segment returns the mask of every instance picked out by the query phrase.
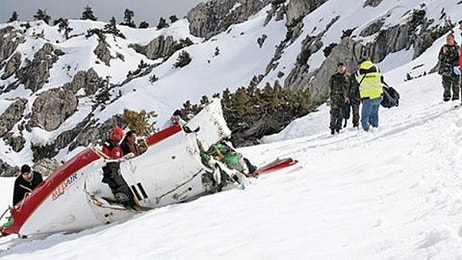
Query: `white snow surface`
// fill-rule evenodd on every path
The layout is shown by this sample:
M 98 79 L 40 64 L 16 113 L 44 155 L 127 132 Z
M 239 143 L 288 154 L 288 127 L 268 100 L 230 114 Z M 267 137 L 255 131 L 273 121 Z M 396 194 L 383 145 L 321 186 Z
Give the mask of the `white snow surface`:
M 380 129 L 370 133 L 348 128 L 331 137 L 327 128 L 328 108 L 323 106 L 316 112 L 296 121 L 279 135 L 266 138 L 268 143 L 239 149 L 257 165 L 268 162 L 277 157 L 292 157 L 300 161 L 292 167 L 252 180 L 252 184 L 243 190 L 237 189 L 203 197 L 191 202 L 169 206 L 142 213 L 129 220 L 71 234 L 56 234 L 38 239 L 19 239 L 12 235 L 0 239 L 1 259 L 259 259 L 459 259 L 462 255 L 462 183 L 460 159 L 462 155 L 462 110 L 454 106 L 460 102 L 442 103 L 442 88 L 438 74 L 431 74 L 405 83 L 401 74 L 414 64 L 408 64 L 385 75 L 401 94 L 400 107 L 380 110 Z M 13 178 L 2 178 L 0 184 L 3 192 L 0 201 L 5 208 L 11 199 Z M 433 47 L 418 59 L 414 63 L 432 64 L 436 53 Z
M 388 57 L 382 63 L 386 81 L 401 93 L 400 107 L 389 109 L 380 108 L 380 127 L 372 132 L 351 129 L 351 124 L 337 135 L 331 136 L 328 129 L 329 107 L 323 105 L 316 112 L 296 120 L 280 133 L 263 139 L 264 144 L 240 149 L 254 164 L 261 165 L 279 157 L 291 157 L 300 161 L 292 167 L 255 179 L 243 190 L 237 189 L 206 196 L 191 202 L 173 205 L 141 213 L 130 220 L 71 234 L 58 234 L 32 239 L 20 239 L 14 236 L 0 238 L 0 259 L 367 259 L 462 259 L 462 163 L 462 108 L 455 107 L 460 101 L 443 103 L 440 75 L 431 74 L 409 81 L 404 81 L 407 72 L 414 76 L 422 75 L 435 66 L 438 51 L 444 40 L 443 36 L 420 57 L 411 61 L 413 53 L 404 51 Z M 103 119 L 124 108 L 154 110 L 160 111 L 162 120 L 188 97 L 196 101 L 202 94 L 196 88 L 212 93 L 224 87 L 239 86 L 250 75 L 256 74 L 267 61 L 256 58 L 272 53 L 274 45 L 284 38 L 284 22 L 272 22 L 266 27 L 262 27 L 265 10 L 246 23 L 233 26 L 230 32 L 216 36 L 214 41 L 208 41 L 188 47 L 195 65 L 172 70 L 177 54 L 155 69 L 154 73 L 162 79 L 150 86 L 146 78 L 136 79 L 122 89 L 125 95 L 98 116 Z M 400 18 L 406 8 L 425 2 L 429 13 L 437 20 L 442 6 L 454 17 L 459 11 L 454 1 L 384 1 L 366 17 L 372 19 L 393 10 L 387 20 Z M 6 208 L 11 201 L 14 178 L 0 178 L 0 208 Z M 79 119 L 75 116 L 66 121 L 61 130 L 50 133 L 33 131 L 34 142 L 43 142 L 76 124 Z M 141 57 L 134 54 L 126 60 L 134 66 L 111 67 L 105 75 L 125 74 L 136 67 Z M 290 71 L 298 47 L 296 41 L 286 52 L 278 65 Z M 13 154 L 2 149 L 2 159 L 18 163 L 31 158 L 30 154 Z M 335 3 L 344 6 L 343 1 L 331 0 L 319 10 L 325 10 L 324 17 L 336 16 L 333 10 Z M 81 50 L 73 47 L 83 43 L 77 38 L 62 44 L 69 52 Z M 183 19 L 177 23 L 181 37 L 187 34 L 187 23 Z M 261 50 L 255 41 L 263 32 L 269 36 Z M 321 14 L 317 11 L 303 21 L 306 25 L 311 20 L 318 23 Z M 355 7 L 341 9 L 342 20 L 347 12 L 352 18 Z M 45 89 L 61 84 L 65 80 L 61 78 L 47 84 Z M 82 66 L 83 62 L 94 62 L 94 57 L 87 57 L 87 61 L 78 59 L 74 67 Z M 23 89 L 9 94 L 9 98 L 23 95 L 28 92 Z M 3 98 L 0 102 L 0 112 L 12 102 Z M 348 21 L 353 26 L 367 23 L 353 18 Z M 140 35 L 137 41 L 145 43 L 151 38 Z M 215 47 L 220 48 L 220 56 L 214 56 Z M 332 31 L 326 38 L 340 37 Z M 125 28 L 123 34 L 136 33 Z M 340 24 L 332 26 L 340 33 Z M 73 154 L 62 154 L 61 158 L 68 158 Z M 80 111 L 85 115 L 87 107 L 83 106 Z M 202 40 L 190 37 L 196 44 Z M 80 31 L 88 30 L 82 23 Z M 316 65 L 318 58 L 309 61 Z M 153 29 L 150 33 L 160 33 Z

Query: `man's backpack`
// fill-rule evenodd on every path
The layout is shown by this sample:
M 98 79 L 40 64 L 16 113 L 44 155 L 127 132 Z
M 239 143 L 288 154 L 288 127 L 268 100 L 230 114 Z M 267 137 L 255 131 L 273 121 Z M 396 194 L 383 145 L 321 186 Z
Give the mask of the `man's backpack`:
M 392 87 L 387 86 L 383 86 L 383 99 L 381 103 L 382 106 L 386 108 L 389 108 L 400 105 L 399 104 L 399 100 L 400 96 L 398 92 Z

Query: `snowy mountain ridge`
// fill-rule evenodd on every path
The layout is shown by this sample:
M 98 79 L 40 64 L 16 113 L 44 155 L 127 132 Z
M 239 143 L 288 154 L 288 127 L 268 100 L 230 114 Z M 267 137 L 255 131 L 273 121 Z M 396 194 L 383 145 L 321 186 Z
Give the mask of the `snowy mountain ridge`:
M 208 38 L 197 37 L 191 34 L 193 18 L 180 20 L 163 29 L 134 29 L 121 25 L 115 28 L 124 38 L 108 32 L 100 36 L 91 30 L 104 30 L 109 24 L 95 21 L 69 20 L 68 27 L 72 29 L 67 40 L 63 29 L 59 25 L 49 26 L 40 21 L 17 22 L 1 25 L 5 55 L 2 59 L 3 71 L 0 82 L 0 117 L 8 121 L 0 130 L 0 159 L 3 163 L 3 167 L 14 171 L 13 166 L 51 156 L 59 160 L 65 160 L 87 145 L 105 136 L 107 130 L 114 124 L 113 115 L 122 113 L 123 109 L 155 111 L 159 115 L 156 120 L 160 126 L 168 117 L 170 113 L 188 100 L 198 102 L 202 96 L 221 92 L 225 87 L 234 90 L 241 86 L 247 86 L 255 76 L 259 79 L 259 86 L 278 81 L 291 88 L 309 87 L 315 99 L 323 100 L 326 92 L 326 79 L 333 71 L 337 60 L 345 60 L 351 71 L 356 63 L 352 56 L 369 54 L 381 61 L 383 54 L 375 54 L 380 46 L 367 46 L 380 38 L 380 32 L 406 22 L 413 10 L 425 10 L 426 26 L 442 26 L 451 21 L 456 20 L 458 3 L 451 1 L 379 1 L 367 2 L 330 0 L 325 2 L 278 1 L 267 5 L 250 16 L 242 10 L 257 10 L 251 8 L 252 2 L 229 0 L 225 14 L 248 18 L 243 22 L 230 25 L 226 30 Z M 380 65 L 386 69 L 412 61 L 414 50 L 410 48 L 389 54 L 391 48 Z M 342 51 L 340 37 L 343 31 L 352 29 L 352 37 L 361 44 L 344 43 L 353 49 Z M 188 52 L 193 60 L 183 68 L 173 67 L 182 51 Z M 374 21 L 380 21 L 378 29 L 364 37 L 359 34 Z M 339 48 L 334 48 L 330 56 L 326 59 L 322 50 L 332 43 L 338 43 Z M 193 44 L 175 51 L 177 44 L 187 39 Z M 214 1 L 196 7 L 218 8 Z M 97 99 L 105 93 L 109 99 L 103 102 Z M 145 46 L 146 50 L 140 52 L 140 46 Z M 401 62 L 395 63 L 397 56 Z M 151 80 L 154 75 L 157 80 Z

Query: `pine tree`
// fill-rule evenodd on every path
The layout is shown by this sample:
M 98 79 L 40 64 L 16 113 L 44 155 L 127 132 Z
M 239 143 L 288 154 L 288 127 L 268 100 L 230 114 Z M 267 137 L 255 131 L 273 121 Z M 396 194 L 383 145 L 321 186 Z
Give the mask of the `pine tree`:
M 203 105 L 207 105 L 209 102 L 210 104 L 210 102 L 209 98 L 205 95 L 203 95 L 200 101 L 200 104 Z
M 38 9 L 36 14 L 33 17 L 37 20 L 41 20 L 45 22 L 47 24 L 49 24 L 49 22 L 51 18 L 46 12 L 46 10 Z
M 284 3 L 285 3 L 286 0 L 272 0 L 271 3 L 273 6 L 278 6 Z
M 149 75 L 149 82 L 152 84 L 156 82 L 159 78 L 154 74 L 153 73 L 150 77 Z
M 191 100 L 187 100 L 184 104 L 183 102 L 183 110 L 188 111 L 190 111 L 192 109 L 192 105 L 190 101 Z
M 157 30 L 158 28 L 159 30 L 165 28 L 169 26 L 165 19 L 162 16 L 159 20 L 159 22 L 157 26 Z
M 97 16 L 96 18 L 91 7 L 87 5 L 84 9 L 84 12 L 83 10 L 81 20 L 90 20 L 95 21 L 97 20 Z
M 173 15 L 169 17 L 171 24 L 172 24 L 177 21 L 179 20 L 177 16 L 175 15 Z
M 64 31 L 64 35 L 66 40 L 69 39 L 69 33 L 74 29 L 70 27 L 69 28 L 69 24 L 68 19 L 66 19 L 60 18 L 58 21 L 58 25 L 59 29 L 58 30 L 59 32 Z
M 251 102 L 251 100 L 245 88 L 241 87 L 236 90 L 236 91 L 233 97 L 234 102 L 234 107 L 236 111 L 237 116 L 242 118 L 244 116 L 250 112 L 249 110 L 249 106 Z
M 186 47 L 194 44 L 190 38 L 188 37 L 184 38 L 186 39 L 180 39 L 180 43 L 184 46 Z
M 330 43 L 328 46 L 323 49 L 324 56 L 327 57 L 329 56 L 333 49 L 333 48 L 337 46 L 337 43 Z
M 138 28 L 142 29 L 147 28 L 149 27 L 149 23 L 145 22 L 147 21 L 143 21 L 139 24 Z
M 124 22 L 120 24 L 123 25 L 125 25 L 130 27 L 132 28 L 136 28 L 136 25 L 133 20 L 134 15 L 134 11 L 129 9 L 125 9 L 124 14 Z
M 172 65 L 176 68 L 180 68 L 183 67 L 187 65 L 191 62 L 192 59 L 189 53 L 185 51 L 182 51 L 179 55 L 177 59 L 177 62 L 174 64 Z
M 126 38 L 125 37 L 117 28 L 117 23 L 115 17 L 112 17 L 109 22 L 109 23 L 104 26 L 104 33 L 109 33 L 122 38 Z
M 251 80 L 249 84 L 251 86 L 257 86 L 259 83 L 258 77 L 255 75 L 254 75 Z
M 314 103 L 312 102 L 309 88 L 305 88 L 307 89 L 300 89 L 295 93 L 296 99 L 296 105 L 298 106 L 296 112 L 295 116 L 298 117 L 304 116 L 315 109 Z
M 222 93 L 222 97 L 221 101 L 223 109 L 223 115 L 229 127 L 232 131 L 231 140 L 237 146 L 244 145 L 248 145 L 255 142 L 265 135 L 274 134 L 281 130 L 296 118 L 306 115 L 314 110 L 314 106 L 310 98 L 310 94 L 309 89 L 301 89 L 296 91 L 285 88 L 283 88 L 279 82 L 275 81 L 272 87 L 269 82 L 265 84 L 264 90 L 261 90 L 255 86 L 240 87 L 233 94 L 226 88 Z M 199 110 L 201 107 L 195 104 L 193 106 L 189 101 L 184 104 L 185 111 L 195 109 Z M 200 104 L 205 102 L 204 96 Z
M 226 106 L 224 107 L 229 106 L 232 104 L 232 95 L 229 89 L 230 88 L 226 88 L 223 92 L 222 97 L 223 97 L 222 99 L 222 103 Z
M 8 23 L 11 22 L 20 20 L 19 19 L 19 17 L 17 12 L 15 11 L 13 11 L 12 16 L 9 18 Z
M 105 30 L 106 31 L 110 33 L 114 33 L 118 31 L 117 26 L 116 20 L 114 16 L 110 19 L 110 20 L 108 24 L 106 24 L 104 28 Z

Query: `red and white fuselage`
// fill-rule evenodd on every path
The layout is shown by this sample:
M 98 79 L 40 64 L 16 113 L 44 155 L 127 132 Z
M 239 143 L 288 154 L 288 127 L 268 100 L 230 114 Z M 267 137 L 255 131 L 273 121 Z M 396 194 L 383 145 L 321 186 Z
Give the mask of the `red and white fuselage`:
M 139 156 L 128 160 L 120 159 L 120 173 L 130 187 L 138 206 L 145 208 L 155 208 L 192 199 L 208 193 L 213 192 L 213 184 L 209 182 L 212 178 L 214 183 L 220 182 L 220 175 L 217 171 L 206 166 L 201 162 L 200 151 L 201 147 L 206 150 L 214 143 L 231 134 L 223 118 L 220 101 L 216 100 L 207 106 L 196 116 L 185 125 L 190 129 L 200 131 L 187 133 L 179 125 L 168 128 L 147 138 L 148 150 Z M 11 216 L 14 220 L 13 224 L 2 229 L 4 235 L 13 233 L 27 236 L 37 234 L 76 231 L 130 218 L 137 211 L 102 207 L 95 202 L 95 198 L 111 198 L 113 195 L 108 185 L 102 182 L 103 174 L 102 168 L 108 161 L 97 148 L 89 147 L 79 153 L 60 167 L 52 174 L 28 196 L 22 201 L 10 209 Z

